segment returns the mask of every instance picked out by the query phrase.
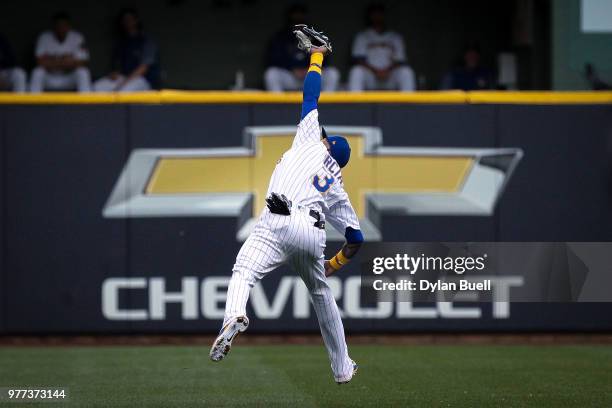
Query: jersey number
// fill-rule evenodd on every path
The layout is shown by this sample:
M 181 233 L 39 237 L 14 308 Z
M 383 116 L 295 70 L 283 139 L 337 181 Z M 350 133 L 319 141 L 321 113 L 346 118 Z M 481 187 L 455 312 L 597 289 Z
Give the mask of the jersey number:
M 323 193 L 329 190 L 329 189 L 335 180 L 334 177 L 326 177 L 325 176 L 323 180 L 320 179 L 318 175 L 315 175 L 313 179 L 313 184 L 316 189 L 320 192 Z

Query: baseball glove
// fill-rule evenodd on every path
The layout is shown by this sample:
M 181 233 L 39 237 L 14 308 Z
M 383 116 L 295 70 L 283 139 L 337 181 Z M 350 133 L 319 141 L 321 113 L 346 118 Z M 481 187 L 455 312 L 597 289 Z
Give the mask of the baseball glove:
M 272 193 L 265 201 L 266 201 L 267 206 L 272 213 L 282 215 L 291 215 L 290 209 L 292 205 L 291 201 L 283 194 L 280 195 L 276 193 Z
M 310 52 L 312 47 L 326 47 L 330 54 L 332 51 L 332 46 L 330 41 L 328 37 L 321 32 L 317 31 L 311 27 L 308 27 L 304 24 L 299 24 L 294 26 L 293 32 L 296 36 L 298 40 L 298 48 L 305 51 Z

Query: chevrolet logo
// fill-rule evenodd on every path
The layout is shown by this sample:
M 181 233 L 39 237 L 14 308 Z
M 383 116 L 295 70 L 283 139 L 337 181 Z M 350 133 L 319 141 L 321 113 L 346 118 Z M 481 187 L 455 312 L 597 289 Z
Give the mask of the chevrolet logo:
M 381 240 L 382 236 L 377 221 L 382 213 L 413 215 L 491 215 L 504 187 L 522 156 L 522 150 L 514 148 L 489 149 L 384 147 L 382 141 L 382 134 L 379 128 L 326 126 L 327 133 L 342 134 L 348 138 L 353 152 L 350 163 L 343 171 L 344 184 L 361 222 L 367 240 Z M 296 131 L 296 127 L 250 127 L 245 129 L 246 147 L 191 149 L 137 149 L 133 151 L 103 210 L 103 215 L 110 218 L 186 216 L 239 216 L 238 240 L 246 239 L 263 207 L 270 176 L 278 160 L 290 146 Z M 328 239 L 342 239 L 341 235 L 329 230 Z

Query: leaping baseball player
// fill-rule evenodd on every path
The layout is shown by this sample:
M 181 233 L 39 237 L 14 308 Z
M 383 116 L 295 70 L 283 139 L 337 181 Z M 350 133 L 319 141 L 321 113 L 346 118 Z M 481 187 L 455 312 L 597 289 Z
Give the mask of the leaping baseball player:
M 263 210 L 254 229 L 238 253 L 228 289 L 223 326 L 210 351 L 212 361 L 220 361 L 227 355 L 236 336 L 247 329 L 249 321 L 246 315 L 246 306 L 250 290 L 257 282 L 282 264 L 289 263 L 299 274 L 309 291 L 329 357 L 335 381 L 340 384 L 350 382 L 358 366 L 349 356 L 339 310 L 326 278 L 344 266 L 358 251 L 363 241 L 358 219 L 343 185 L 341 169 L 347 165 L 350 157 L 350 147 L 346 138 L 336 135 L 330 136 L 319 126 L 317 105 L 321 86 L 322 62 L 325 54 L 333 51 L 328 37 L 304 25 L 297 25 L 294 32 L 300 48 L 310 52 L 310 65 L 304 83 L 301 119 L 291 148 L 284 153 L 273 172 L 266 196 L 267 207 Z M 338 253 L 329 260 L 323 260 L 326 241 L 325 224 L 326 220 L 346 237 L 346 242 Z

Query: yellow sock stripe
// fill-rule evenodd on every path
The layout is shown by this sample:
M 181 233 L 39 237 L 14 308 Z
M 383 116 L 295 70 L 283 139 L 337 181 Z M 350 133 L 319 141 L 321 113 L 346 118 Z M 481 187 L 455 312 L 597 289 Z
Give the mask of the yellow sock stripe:
M 318 72 L 320 75 L 322 71 L 323 55 L 323 54 L 319 52 L 316 52 L 312 54 L 311 53 L 309 71 L 313 71 Z

